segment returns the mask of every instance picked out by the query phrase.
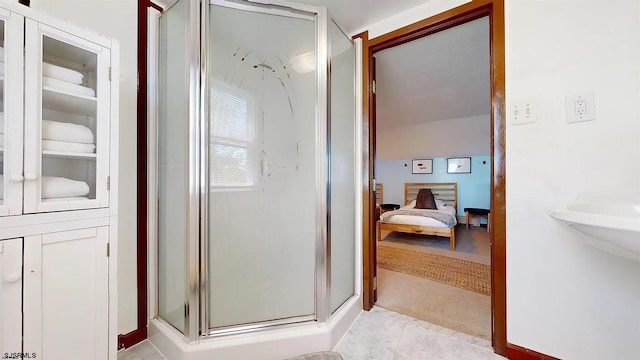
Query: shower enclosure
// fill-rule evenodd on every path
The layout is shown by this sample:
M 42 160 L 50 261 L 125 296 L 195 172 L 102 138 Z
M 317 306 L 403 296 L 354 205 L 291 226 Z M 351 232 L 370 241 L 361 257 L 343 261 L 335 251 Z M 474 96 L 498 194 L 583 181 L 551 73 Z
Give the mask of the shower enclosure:
M 150 187 L 150 242 L 155 250 L 154 297 L 151 316 L 190 343 L 242 333 L 330 322 L 340 308 L 359 294 L 356 276 L 358 230 L 356 226 L 358 168 L 355 77 L 356 49 L 351 39 L 342 32 L 324 8 L 274 1 L 197 1 L 179 0 L 156 15 L 149 41 L 157 47 L 151 58 L 154 89 L 149 127 L 153 145 L 150 151 L 151 177 L 157 181 Z

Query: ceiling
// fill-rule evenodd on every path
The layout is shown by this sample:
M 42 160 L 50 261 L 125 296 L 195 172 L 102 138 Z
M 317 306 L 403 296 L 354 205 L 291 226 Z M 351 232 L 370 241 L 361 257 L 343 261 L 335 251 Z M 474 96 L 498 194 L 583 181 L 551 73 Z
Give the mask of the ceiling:
M 341 28 L 348 34 L 352 34 L 368 25 L 372 24 L 396 14 L 430 1 L 431 0 L 288 0 L 239 0 L 242 1 L 252 1 L 260 3 L 266 3 L 271 2 L 276 3 L 289 2 L 320 6 L 326 6 L 330 13 Z M 177 0 L 154 0 L 152 1 L 165 9 L 172 6 Z M 229 1 L 239 1 L 237 0 L 226 0 Z
M 347 34 L 351 34 L 366 27 L 391 16 L 430 1 L 428 0 L 291 0 L 291 2 L 320 6 L 326 6 L 337 23 Z
M 392 128 L 409 126 L 427 122 L 490 115 L 489 19 L 485 17 L 422 38 L 414 41 L 378 52 L 374 55 L 376 59 L 376 117 L 377 128 L 381 130 Z
M 417 40 L 376 53 L 377 115 L 376 123 L 379 130 L 415 125 L 428 122 L 485 115 L 489 116 L 490 110 L 489 23 L 485 17 L 431 35 Z M 351 34 L 386 18 L 429 1 L 430 0 L 291 0 L 295 2 L 328 7 L 330 13 L 346 33 Z

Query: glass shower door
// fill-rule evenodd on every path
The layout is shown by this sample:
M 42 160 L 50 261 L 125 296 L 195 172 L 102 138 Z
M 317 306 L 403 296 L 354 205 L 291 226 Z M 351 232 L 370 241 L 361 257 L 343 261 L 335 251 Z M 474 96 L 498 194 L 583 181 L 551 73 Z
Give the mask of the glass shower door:
M 188 87 L 186 47 L 185 43 L 187 0 L 181 0 L 161 14 L 159 24 L 158 115 L 157 125 L 158 147 L 157 159 L 158 213 L 157 223 L 158 239 L 158 315 L 181 332 L 185 333 L 186 271 L 187 207 L 188 153 L 189 149 L 188 138 Z
M 330 48 L 329 54 L 331 63 L 330 72 L 330 194 L 330 212 L 331 216 L 330 229 L 331 252 L 330 257 L 330 282 L 331 286 L 330 297 L 330 310 L 332 314 L 355 293 L 355 268 L 356 250 L 355 246 L 356 202 L 356 154 L 355 141 L 356 137 L 355 118 L 356 103 L 355 96 L 355 45 L 340 29 L 334 21 L 329 21 L 328 29 Z
M 283 320 L 287 322 L 313 319 L 315 311 L 315 282 L 317 223 L 316 95 L 315 48 L 316 15 L 272 7 L 262 7 L 220 2 L 209 6 L 209 71 L 208 164 L 209 195 L 208 214 L 208 327 L 213 330 L 238 325 Z

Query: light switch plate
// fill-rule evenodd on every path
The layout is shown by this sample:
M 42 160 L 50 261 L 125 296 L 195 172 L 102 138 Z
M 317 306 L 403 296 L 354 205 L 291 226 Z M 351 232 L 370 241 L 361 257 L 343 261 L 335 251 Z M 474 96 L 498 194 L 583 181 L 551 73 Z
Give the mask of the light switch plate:
M 510 118 L 511 119 L 510 124 L 516 125 L 534 123 L 537 121 L 537 108 L 535 102 L 531 101 L 522 101 L 517 103 L 513 106 Z
M 591 92 L 581 94 L 571 95 L 566 97 L 566 118 L 568 123 L 571 123 L 587 121 L 591 121 L 596 119 L 595 108 L 595 94 Z

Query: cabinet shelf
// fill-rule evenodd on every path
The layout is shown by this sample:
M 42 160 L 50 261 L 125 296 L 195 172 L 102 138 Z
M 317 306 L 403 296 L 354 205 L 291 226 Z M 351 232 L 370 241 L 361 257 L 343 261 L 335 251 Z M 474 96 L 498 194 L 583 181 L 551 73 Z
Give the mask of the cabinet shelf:
M 67 152 L 48 150 L 43 150 L 42 153 L 43 156 L 53 158 L 60 158 L 79 159 L 96 160 L 96 153 L 85 153 Z
M 43 107 L 52 110 L 68 113 L 83 115 L 91 115 L 96 112 L 97 98 L 81 95 L 73 94 L 73 93 L 46 86 L 43 86 L 42 99 Z

